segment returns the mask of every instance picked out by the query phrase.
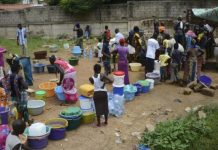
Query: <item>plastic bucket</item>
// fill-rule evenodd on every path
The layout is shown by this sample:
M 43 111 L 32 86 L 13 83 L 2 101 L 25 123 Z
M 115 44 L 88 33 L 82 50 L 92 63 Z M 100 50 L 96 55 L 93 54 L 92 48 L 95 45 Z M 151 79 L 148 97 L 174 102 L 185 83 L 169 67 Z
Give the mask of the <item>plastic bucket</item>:
M 124 93 L 124 87 L 119 87 L 113 86 L 113 94 L 121 95 L 121 97 Z
M 64 138 L 66 133 L 66 128 L 68 125 L 68 121 L 66 119 L 60 118 L 55 118 L 51 119 L 45 122 L 47 123 L 45 123 L 46 125 L 51 127 L 51 131 L 49 136 L 48 138 L 52 140 L 59 140 Z
M 134 100 L 135 96 L 135 92 L 133 93 L 134 92 L 130 93 L 132 92 L 124 92 L 124 98 L 126 101 L 130 101 Z
M 28 144 L 28 146 L 32 149 L 41 149 L 45 148 L 48 144 L 48 137 L 41 137 L 43 138 L 35 139 L 29 139 L 27 140 Z
M 93 112 L 85 112 L 87 113 L 83 113 L 82 118 L 82 123 L 87 124 L 94 122 L 95 118 L 95 113 Z
M 44 64 L 40 64 L 38 63 L 33 65 L 34 69 L 35 74 L 36 73 L 40 73 L 44 72 L 44 69 L 45 65 Z
M 120 71 L 117 71 L 113 73 L 114 80 L 113 84 L 116 86 L 123 86 L 124 84 L 124 76 L 125 76 L 124 72 Z
M 141 92 L 142 94 L 142 88 L 141 84 L 137 83 L 134 83 L 136 84 L 132 84 L 137 88 L 137 93 L 136 91 L 135 96 L 139 96 L 140 94 Z
M 46 91 L 42 90 L 38 90 L 40 91 L 36 91 L 35 94 L 35 99 L 40 100 L 46 100 Z
M 61 86 L 57 86 L 55 89 L 55 93 L 58 99 L 58 100 L 63 101 L 65 100 L 65 96 L 63 90 Z
M 64 49 L 69 49 L 69 43 L 64 43 L 63 45 Z
M 210 86 L 212 82 L 212 79 L 209 77 L 205 75 L 203 75 L 199 77 L 199 81 L 207 86 Z
M 154 80 L 154 84 L 158 84 L 160 80 L 160 74 L 151 72 L 149 73 L 147 73 L 146 76 L 147 79 L 153 79 Z
M 0 107 L 0 116 L 1 122 L 0 120 L 1 124 L 8 124 L 8 119 L 10 108 Z
M 56 73 L 57 71 L 55 66 L 53 65 L 47 65 L 47 69 L 49 73 Z
M 80 96 L 79 99 L 80 104 L 80 108 L 85 110 L 90 109 L 92 108 L 91 101 L 91 99 L 83 96 Z
M 68 127 L 65 129 L 69 130 L 73 130 L 76 129 L 80 126 L 81 122 L 81 116 L 78 117 L 74 119 L 66 119 L 68 122 Z
M 149 82 L 149 90 L 153 89 L 154 87 L 154 82 L 156 82 L 152 79 L 147 79 L 145 80 Z
M 74 66 L 78 65 L 79 59 L 77 58 L 70 58 L 69 60 L 69 64 L 73 66 Z

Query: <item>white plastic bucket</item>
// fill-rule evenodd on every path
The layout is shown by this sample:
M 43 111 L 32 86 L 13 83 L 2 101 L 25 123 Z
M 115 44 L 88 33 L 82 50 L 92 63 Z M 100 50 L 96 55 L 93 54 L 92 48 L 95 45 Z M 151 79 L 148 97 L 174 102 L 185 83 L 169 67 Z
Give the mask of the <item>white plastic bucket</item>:
M 159 60 L 155 60 L 154 71 L 156 72 L 160 72 L 160 62 L 157 61 Z
M 65 43 L 64 45 L 63 43 L 64 49 L 69 49 L 70 47 L 69 48 L 69 43 Z
M 83 110 L 88 110 L 92 109 L 92 106 L 91 99 L 83 96 L 80 96 L 79 99 L 80 104 L 80 108 Z
M 152 79 L 146 79 L 146 81 L 148 81 L 150 86 L 150 90 L 154 88 L 154 80 Z
M 113 85 L 117 87 L 122 87 L 124 84 L 124 76 L 126 75 L 120 76 L 113 75 L 114 79 Z

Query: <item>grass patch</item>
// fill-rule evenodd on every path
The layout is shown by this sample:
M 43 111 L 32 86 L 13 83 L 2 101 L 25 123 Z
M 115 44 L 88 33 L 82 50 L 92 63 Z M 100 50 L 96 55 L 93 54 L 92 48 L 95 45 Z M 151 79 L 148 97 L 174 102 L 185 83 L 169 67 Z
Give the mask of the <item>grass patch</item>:
M 205 120 L 207 125 L 207 126 L 211 128 L 211 134 L 210 132 L 209 136 L 204 136 L 200 137 L 195 141 L 194 141 L 192 145 L 191 145 L 189 150 L 217 150 L 218 148 L 218 106 L 213 106 L 211 105 L 206 107 L 205 106 L 204 110 L 207 114 L 207 116 Z
M 64 39 L 65 40 L 51 39 L 53 38 L 47 39 L 41 37 L 31 36 L 26 40 L 28 40 L 27 43 L 28 50 L 30 53 L 33 52 L 37 51 L 44 50 L 43 45 L 49 45 L 56 44 L 61 48 L 62 48 L 64 43 L 69 42 L 67 43 L 72 43 L 72 41 L 68 41 Z M 17 46 L 16 39 L 9 39 L 1 38 L 0 36 L 0 46 L 1 46 L 5 48 L 10 52 L 13 53 L 20 54 L 20 48 L 18 45 Z
M 151 132 L 145 132 L 141 139 L 140 144 L 144 145 L 151 148 L 153 150 L 218 150 L 218 106 L 209 106 L 211 105 L 204 107 L 203 110 L 207 115 L 208 116 L 204 119 L 199 119 L 197 113 L 191 113 L 185 117 L 173 120 L 160 123 L 156 125 L 155 131 Z

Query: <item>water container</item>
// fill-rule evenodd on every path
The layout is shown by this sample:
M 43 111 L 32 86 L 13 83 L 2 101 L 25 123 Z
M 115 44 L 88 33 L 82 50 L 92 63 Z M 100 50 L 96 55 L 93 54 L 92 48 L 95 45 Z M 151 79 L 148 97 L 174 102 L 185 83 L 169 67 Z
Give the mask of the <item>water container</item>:
M 126 85 L 124 88 L 124 99 L 127 101 L 132 101 L 135 97 L 135 93 L 137 92 L 137 88 L 135 86 L 131 85 Z
M 150 88 L 148 89 L 150 90 L 154 88 L 154 80 L 152 79 L 146 79 L 147 82 L 148 80 Z
M 5 77 L 4 76 L 3 68 L 4 67 L 0 66 L 0 80 Z
M 71 51 L 74 56 L 81 56 L 81 52 L 82 54 L 80 46 L 74 46 Z
M 11 108 L 0 107 L 0 124 L 8 124 L 8 120 L 10 109 Z
M 35 96 L 36 100 L 45 100 L 46 98 L 46 91 L 42 90 L 37 91 L 35 92 Z
M 113 85 L 113 94 L 121 95 L 121 97 L 124 93 L 124 86 L 122 87 L 117 87 Z
M 157 60 L 155 60 L 154 71 L 158 73 L 160 73 L 160 62 Z
M 55 89 L 55 93 L 58 99 L 58 100 L 63 101 L 65 100 L 65 96 L 63 90 L 61 86 L 57 86 Z
M 87 50 L 85 48 L 83 51 L 83 56 L 85 60 L 87 56 Z
M 136 91 L 135 96 L 139 96 L 140 94 L 141 92 L 142 94 L 142 88 L 141 84 L 137 83 L 134 83 L 136 84 L 132 84 L 137 88 L 137 93 Z
M 29 128 L 29 136 L 41 136 L 46 134 L 46 128 L 45 124 L 41 123 L 36 123 L 32 124 Z
M 80 96 L 79 99 L 80 104 L 80 108 L 83 110 L 88 110 L 92 109 L 91 99 L 83 96 Z
M 121 71 L 116 71 L 113 73 L 114 81 L 113 85 L 117 87 L 123 87 L 124 85 L 124 79 L 125 73 Z
M 139 83 L 142 87 L 141 93 L 145 93 L 149 92 L 150 86 L 149 82 L 145 80 L 140 80 L 136 83 Z
M 89 51 L 89 58 L 91 62 L 93 57 L 93 52 L 91 48 Z

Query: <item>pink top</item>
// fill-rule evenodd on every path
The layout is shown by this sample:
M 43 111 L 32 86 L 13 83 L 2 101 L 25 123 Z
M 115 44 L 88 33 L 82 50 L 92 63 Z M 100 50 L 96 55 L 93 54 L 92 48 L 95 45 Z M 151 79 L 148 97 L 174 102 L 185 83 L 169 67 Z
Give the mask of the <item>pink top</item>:
M 62 59 L 57 59 L 55 62 L 55 64 L 57 64 L 63 69 L 65 73 L 73 72 L 76 71 L 74 67 L 72 66 L 66 61 Z

